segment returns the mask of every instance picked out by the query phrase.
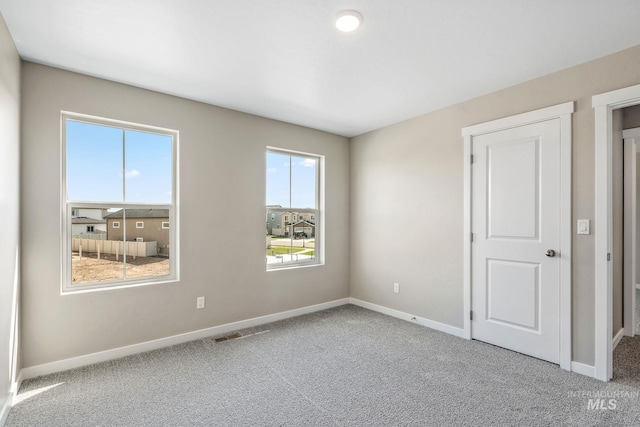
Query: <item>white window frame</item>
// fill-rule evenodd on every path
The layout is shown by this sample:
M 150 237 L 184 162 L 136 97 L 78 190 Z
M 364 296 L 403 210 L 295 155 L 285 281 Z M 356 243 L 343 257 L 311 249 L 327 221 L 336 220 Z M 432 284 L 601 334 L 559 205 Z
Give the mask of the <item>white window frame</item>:
M 292 206 L 281 208 L 267 207 L 265 202 L 265 209 L 282 214 L 287 213 L 293 216 L 294 213 L 304 212 L 313 215 L 319 219 L 315 227 L 314 257 L 311 260 L 278 264 L 269 264 L 265 262 L 267 271 L 273 271 L 318 266 L 324 265 L 324 218 L 325 200 L 324 193 L 325 159 L 323 155 L 312 153 L 302 152 L 267 146 L 266 149 L 266 154 L 270 153 L 300 157 L 312 158 L 316 160 L 316 209 L 300 208 Z M 284 228 L 290 231 L 289 239 L 293 240 L 293 221 Z M 286 223 L 288 215 L 284 215 Z M 265 177 L 267 176 L 265 163 Z
M 136 227 L 136 229 L 144 229 L 144 221 L 136 221 L 135 225 Z
M 178 179 L 179 137 L 179 131 L 171 129 L 134 123 L 65 111 L 61 111 L 61 208 L 61 250 L 63 262 L 61 272 L 61 295 L 71 294 L 167 283 L 173 283 L 179 280 L 180 275 L 179 242 L 179 183 Z M 77 121 L 114 128 L 153 133 L 172 137 L 172 183 L 171 202 L 166 204 L 97 202 L 73 201 L 67 200 L 66 151 L 66 124 L 67 120 Z M 126 220 L 126 209 L 169 209 L 169 220 L 175 225 L 169 230 L 170 234 L 169 256 L 170 273 L 166 275 L 140 278 L 72 284 L 72 267 L 71 262 L 72 236 L 71 215 L 73 210 L 82 208 L 99 209 L 105 209 L 114 208 L 125 209 L 125 215 L 121 221 Z M 120 221 L 113 221 L 113 228 L 120 228 Z M 126 221 L 124 226 L 126 232 Z
M 161 227 L 163 229 L 170 229 L 170 222 L 162 222 Z
M 115 229 L 119 229 L 120 227 L 120 222 L 118 221 L 113 221 L 112 224 L 112 228 Z

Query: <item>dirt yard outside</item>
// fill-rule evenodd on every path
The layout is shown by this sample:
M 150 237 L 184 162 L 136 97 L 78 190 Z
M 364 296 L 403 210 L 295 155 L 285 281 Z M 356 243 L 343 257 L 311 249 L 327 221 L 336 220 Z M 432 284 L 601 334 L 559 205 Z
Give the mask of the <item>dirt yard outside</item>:
M 85 252 L 81 258 L 77 252 L 72 252 L 72 284 L 76 284 L 96 282 L 111 280 L 122 280 L 124 277 L 123 270 L 124 268 L 123 257 L 119 255 L 119 260 L 115 260 L 115 255 L 105 254 L 101 254 L 101 259 L 97 259 L 97 253 L 86 254 Z M 131 278 L 152 277 L 166 275 L 170 273 L 169 259 L 164 257 L 135 257 L 127 256 L 126 263 L 126 277 Z

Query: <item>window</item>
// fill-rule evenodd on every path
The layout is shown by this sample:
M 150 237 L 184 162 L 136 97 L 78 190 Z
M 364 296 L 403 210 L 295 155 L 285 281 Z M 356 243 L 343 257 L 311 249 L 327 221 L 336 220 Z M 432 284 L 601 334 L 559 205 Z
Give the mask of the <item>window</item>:
M 79 209 L 75 208 L 73 209 L 72 210 L 72 216 L 74 217 L 78 217 L 79 215 Z
M 174 230 L 161 233 L 159 229 L 146 230 L 142 240 L 135 228 L 144 228 L 144 223 L 135 218 L 161 218 L 168 223 L 178 219 L 176 190 L 177 186 L 176 163 L 178 144 L 178 131 L 169 130 L 70 113 L 62 113 L 63 176 L 62 201 L 63 205 L 62 246 L 64 257 L 62 291 L 67 292 L 174 281 L 178 279 L 178 253 L 177 236 Z M 100 239 L 82 239 L 73 237 L 72 215 L 82 210 L 100 213 L 94 217 L 99 223 L 112 223 L 105 231 L 98 231 Z M 95 232 L 94 225 L 86 227 L 88 232 Z
M 170 228 L 169 225 L 171 223 L 167 222 L 162 222 L 162 229 L 168 229 Z
M 88 226 L 87 227 L 87 232 L 89 233 L 93 233 L 94 231 L 94 226 L 92 225 Z
M 322 247 L 320 221 L 314 226 L 304 222 L 288 222 L 290 214 L 294 221 L 305 216 L 320 217 L 321 208 L 320 203 L 320 191 L 322 187 L 322 178 L 321 174 L 323 157 L 315 155 L 268 148 L 266 159 L 266 199 L 267 213 L 272 212 L 283 214 L 284 220 L 284 236 L 276 235 L 268 236 L 267 245 L 266 262 L 268 270 L 279 268 L 321 264 L 322 260 L 320 255 Z

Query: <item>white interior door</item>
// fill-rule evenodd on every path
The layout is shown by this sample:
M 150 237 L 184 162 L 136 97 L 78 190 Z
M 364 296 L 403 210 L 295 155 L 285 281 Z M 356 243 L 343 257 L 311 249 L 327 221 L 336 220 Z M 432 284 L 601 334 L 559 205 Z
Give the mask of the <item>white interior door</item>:
M 473 163 L 471 173 L 471 227 L 473 235 L 471 250 L 471 303 L 472 309 L 471 334 L 473 338 L 555 363 L 560 361 L 560 232 L 560 179 L 561 129 L 560 118 L 475 136 L 472 140 Z

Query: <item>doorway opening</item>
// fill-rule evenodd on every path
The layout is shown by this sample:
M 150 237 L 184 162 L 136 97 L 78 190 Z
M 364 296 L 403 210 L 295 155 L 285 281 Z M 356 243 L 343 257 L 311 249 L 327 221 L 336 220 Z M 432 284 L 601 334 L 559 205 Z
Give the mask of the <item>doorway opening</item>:
M 630 330 L 635 329 L 635 324 L 626 319 L 624 313 L 624 292 L 627 291 L 627 303 L 635 299 L 630 287 L 622 285 L 624 278 L 624 267 L 631 267 L 631 262 L 624 263 L 624 215 L 624 205 L 620 202 L 614 204 L 614 199 L 621 200 L 621 188 L 619 184 L 624 175 L 616 174 L 615 162 L 624 164 L 623 145 L 621 144 L 624 113 L 636 111 L 627 108 L 640 105 L 640 85 L 625 88 L 594 96 L 592 102 L 595 113 L 595 277 L 595 377 L 603 381 L 609 381 L 613 374 L 613 350 L 624 334 L 625 319 Z M 627 317 L 635 317 L 632 310 L 627 309 Z M 626 160 L 632 160 L 629 155 Z
M 614 381 L 638 381 L 637 369 L 640 364 L 640 337 L 634 336 L 639 333 L 638 322 L 639 317 L 637 304 L 640 299 L 638 295 L 638 252 L 637 248 L 639 224 L 637 215 L 638 195 L 638 146 L 640 146 L 640 105 L 614 111 L 613 120 L 613 191 L 614 195 L 613 212 L 614 253 L 622 251 L 622 256 L 613 256 L 617 262 L 612 265 L 614 270 L 613 291 L 613 377 Z

